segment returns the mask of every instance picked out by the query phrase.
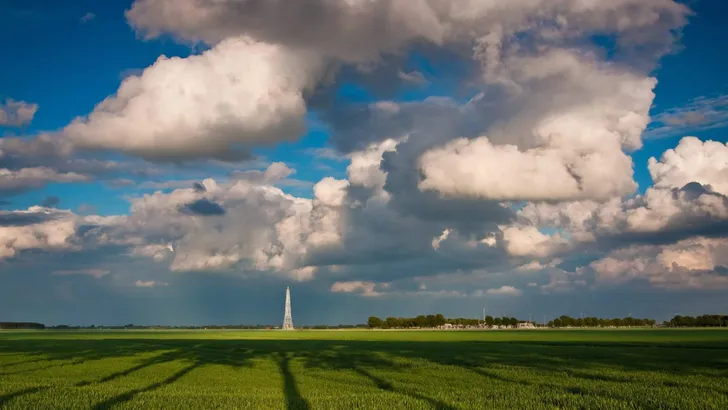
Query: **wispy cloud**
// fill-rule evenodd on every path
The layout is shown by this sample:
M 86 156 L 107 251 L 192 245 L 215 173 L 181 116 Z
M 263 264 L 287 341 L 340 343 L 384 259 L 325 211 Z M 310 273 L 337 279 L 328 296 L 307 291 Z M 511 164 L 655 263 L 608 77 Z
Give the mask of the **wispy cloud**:
M 144 281 L 138 280 L 134 283 L 136 287 L 146 288 L 150 288 L 160 286 L 168 286 L 168 282 L 148 281 Z
M 84 215 L 92 214 L 96 212 L 96 208 L 92 205 L 84 203 L 81 203 L 77 208 L 77 212 Z
M 398 78 L 406 82 L 412 83 L 416 85 L 423 86 L 427 85 L 429 82 L 422 73 L 418 71 L 414 71 L 407 73 L 402 71 L 398 71 Z
M 330 291 L 336 293 L 356 293 L 366 297 L 375 297 L 380 296 L 383 294 L 376 290 L 379 284 L 373 282 L 363 281 L 351 281 L 347 282 L 337 282 L 332 285 Z
M 347 156 L 339 152 L 332 148 L 326 147 L 319 148 L 309 148 L 303 151 L 308 155 L 313 156 L 319 159 L 323 159 L 337 161 L 345 161 L 349 159 Z
M 89 12 L 80 18 L 81 23 L 85 23 L 95 19 L 96 15 L 94 13 L 90 12 Z
M 199 182 L 199 179 L 191 179 L 189 180 L 178 180 L 156 181 L 147 181 L 140 183 L 137 187 L 140 189 L 169 189 L 188 188 L 192 188 L 194 184 Z
M 94 277 L 98 279 L 110 273 L 108 270 L 91 268 L 90 269 L 72 270 L 65 270 L 53 271 L 51 274 L 55 276 L 62 276 L 81 275 L 85 275 Z
M 136 183 L 132 180 L 127 178 L 115 178 L 117 179 L 113 179 L 105 181 L 107 184 L 113 188 L 121 188 L 130 186 L 135 184 Z
M 19 126 L 29 124 L 33 119 L 38 109 L 38 104 L 33 103 L 29 103 L 25 101 L 20 101 L 9 98 L 4 102 L 0 102 L 0 126 Z
M 512 286 L 504 286 L 494 289 L 488 289 L 485 294 L 492 295 L 498 295 L 517 296 L 521 296 L 523 292 L 520 290 Z
M 438 290 L 427 290 L 427 286 L 421 283 L 417 290 L 413 289 L 397 289 L 393 288 L 392 283 L 387 282 L 353 281 L 346 281 L 342 282 L 336 282 L 331 286 L 330 291 L 334 293 L 353 293 L 365 297 L 410 297 L 414 296 L 419 297 L 450 298 L 464 298 L 470 295 L 466 292 L 444 289 Z M 479 293 L 472 293 L 470 296 L 477 297 L 482 296 L 482 291 Z
M 719 95 L 721 96 L 703 97 L 699 97 L 690 101 L 684 106 L 671 108 L 663 111 L 654 117 L 645 134 L 646 138 L 660 138 L 678 136 L 684 136 L 692 132 L 723 127 L 728 126 L 728 95 Z
M 47 197 L 41 201 L 41 206 L 48 208 L 53 208 L 57 207 L 60 203 L 60 198 L 56 196 L 49 196 Z
M 143 68 L 129 68 L 122 70 L 119 75 L 120 79 L 124 80 L 129 77 L 136 76 L 141 76 L 143 72 Z

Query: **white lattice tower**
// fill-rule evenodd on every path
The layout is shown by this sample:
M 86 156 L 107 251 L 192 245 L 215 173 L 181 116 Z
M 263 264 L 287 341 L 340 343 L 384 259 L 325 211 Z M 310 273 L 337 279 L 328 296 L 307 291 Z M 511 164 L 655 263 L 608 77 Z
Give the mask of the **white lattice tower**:
M 294 330 L 292 319 L 291 309 L 290 290 L 287 286 L 286 292 L 285 307 L 285 311 L 283 324 L 282 329 L 285 330 Z

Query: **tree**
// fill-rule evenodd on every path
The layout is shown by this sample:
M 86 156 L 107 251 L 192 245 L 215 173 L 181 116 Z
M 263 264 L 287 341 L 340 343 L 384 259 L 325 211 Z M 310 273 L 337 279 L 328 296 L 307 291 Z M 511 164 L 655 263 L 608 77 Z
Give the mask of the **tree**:
M 489 315 L 485 317 L 485 322 L 487 326 L 493 326 L 494 324 L 494 318 L 491 316 Z
M 367 321 L 369 327 L 372 328 L 382 328 L 384 324 L 384 322 L 380 318 L 372 316 L 373 317 L 369 317 L 368 322 Z
M 392 317 L 387 317 L 385 321 L 386 328 L 394 328 L 399 327 L 399 319 Z

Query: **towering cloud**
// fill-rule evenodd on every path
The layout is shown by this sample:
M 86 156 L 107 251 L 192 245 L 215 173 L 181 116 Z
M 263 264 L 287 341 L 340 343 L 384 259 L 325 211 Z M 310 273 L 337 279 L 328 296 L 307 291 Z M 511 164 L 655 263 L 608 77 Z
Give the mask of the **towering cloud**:
M 446 196 L 466 196 L 500 200 L 564 200 L 587 199 L 603 200 L 631 193 L 637 187 L 632 178 L 632 161 L 624 151 L 641 146 L 640 135 L 649 122 L 649 110 L 654 97 L 653 90 L 656 80 L 617 65 L 600 63 L 595 57 L 565 50 L 554 49 L 538 55 L 507 57 L 499 66 L 499 78 L 491 81 L 505 82 L 509 95 L 497 110 L 499 117 L 487 131 L 486 135 L 471 140 L 461 139 L 425 152 L 418 163 L 424 177 L 420 189 L 437 191 Z

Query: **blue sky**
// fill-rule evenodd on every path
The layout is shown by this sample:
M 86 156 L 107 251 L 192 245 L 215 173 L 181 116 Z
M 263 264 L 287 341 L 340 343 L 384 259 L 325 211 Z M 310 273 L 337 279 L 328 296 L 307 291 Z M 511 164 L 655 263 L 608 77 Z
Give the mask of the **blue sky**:
M 724 95 L 728 90 L 728 79 L 723 68 L 728 61 L 728 57 L 714 44 L 721 44 L 728 41 L 728 30 L 725 29 L 723 17 L 728 13 L 728 5 L 719 1 L 702 0 L 689 3 L 695 14 L 691 18 L 691 22 L 684 30 L 681 49 L 676 54 L 665 56 L 655 74 L 659 81 L 656 91 L 656 98 L 652 112 L 656 114 L 665 109 L 684 105 L 686 101 L 703 96 Z M 649 174 L 644 166 L 648 158 L 659 155 L 667 149 L 672 148 L 682 136 L 679 135 L 660 139 L 646 140 L 644 148 L 634 154 L 636 178 L 644 188 L 650 184 Z M 724 127 L 697 131 L 693 134 L 701 138 L 724 142 L 728 141 Z
M 693 13 L 683 29 L 677 17 L 629 32 L 601 26 L 597 17 L 590 27 L 577 27 L 585 39 L 598 30 L 634 41 L 681 32 L 669 53 L 654 58 L 655 71 L 643 72 L 637 63 L 620 62 L 618 79 L 656 77 L 655 97 L 649 106 L 650 125 L 641 132 L 642 149 L 622 148 L 632 157 L 636 192 L 602 168 L 592 187 L 587 171 L 575 178 L 581 190 L 577 194 L 521 192 L 482 175 L 502 169 L 507 174 L 526 172 L 523 164 L 503 164 L 487 171 L 478 164 L 508 158 L 502 151 L 492 158 L 455 152 L 457 161 L 424 166 L 426 154 L 443 148 L 443 158 L 457 136 L 483 142 L 484 135 L 449 135 L 470 127 L 493 135 L 491 144 L 514 144 L 520 152 L 541 148 L 533 135 L 510 135 L 512 130 L 531 132 L 558 114 L 580 115 L 575 107 L 552 108 L 532 101 L 558 101 L 558 89 L 532 79 L 520 80 L 507 57 L 546 58 L 525 48 L 507 48 L 520 41 L 542 41 L 536 27 L 502 40 L 501 71 L 534 97 L 523 99 L 487 76 L 490 59 L 472 51 L 476 39 L 431 41 L 424 28 L 414 34 L 393 30 L 388 37 L 334 25 L 281 23 L 222 13 L 219 21 L 197 20 L 203 10 L 164 21 L 148 1 L 102 1 L 0 0 L 0 36 L 6 39 L 0 73 L 0 102 L 21 101 L 38 107 L 32 119 L 20 125 L 0 123 L 0 141 L 18 140 L 29 147 L 45 138 L 70 143 L 74 151 L 44 156 L 30 148 L 16 152 L 0 144 L 0 168 L 15 173 L 44 166 L 57 174 L 42 180 L 0 183 L 0 209 L 9 221 L 55 197 L 49 220 L 73 220 L 73 234 L 54 245 L 49 238 L 15 248 L 25 234 L 51 238 L 58 228 L 0 221 L 7 237 L 7 256 L 0 251 L 0 287 L 25 295 L 35 288 L 42 297 L 11 297 L 0 301 L 0 317 L 55 322 L 154 322 L 193 323 L 276 322 L 279 314 L 267 308 L 285 284 L 295 278 L 294 300 L 312 300 L 301 313 L 306 323 L 363 322 L 360 311 L 397 316 L 435 310 L 458 316 L 473 316 L 486 303 L 502 314 L 523 316 L 537 311 L 556 316 L 586 310 L 602 315 L 622 315 L 619 300 L 633 299 L 635 315 L 667 316 L 675 309 L 658 306 L 671 303 L 701 313 L 721 308 L 723 262 L 715 257 L 684 275 L 694 279 L 685 286 L 670 267 L 616 273 L 601 271 L 598 261 L 619 259 L 637 247 L 656 260 L 704 240 L 722 240 L 725 234 L 682 233 L 706 221 L 685 219 L 687 225 L 658 227 L 676 238 L 672 244 L 646 239 L 629 230 L 618 233 L 577 228 L 569 203 L 621 201 L 624 218 L 642 204 L 628 201 L 654 187 L 647 160 L 677 147 L 687 135 L 724 144 L 728 141 L 728 79 L 725 75 L 728 3 L 702 0 L 688 3 Z M 221 49 L 225 39 L 241 36 L 278 48 L 275 53 L 312 52 L 332 74 L 330 82 L 320 81 L 316 70 L 299 93 L 305 106 L 305 132 L 274 138 L 262 131 L 250 148 L 250 158 L 232 162 L 219 161 L 221 153 L 188 155 L 181 161 L 164 161 L 109 140 L 114 123 L 96 123 L 88 117 L 105 98 L 115 95 L 125 78 L 147 76 L 143 69 L 161 73 L 158 57 L 180 57 L 183 63 Z M 721 196 L 720 174 L 687 170 L 684 177 L 665 171 L 658 189 L 680 189 L 687 182 L 699 182 Z M 196 194 L 223 206 L 223 216 L 197 215 L 183 218 L 168 209 Z M 553 222 L 517 211 L 505 217 L 496 209 L 502 201 L 523 205 L 558 204 Z M 298 215 L 294 202 L 313 209 L 296 244 L 290 243 L 282 215 Z M 518 253 L 503 226 L 523 229 L 537 227 L 532 251 Z M 221 136 L 248 145 L 246 123 L 207 117 L 210 135 L 231 124 L 241 127 Z M 582 103 L 629 105 L 624 96 L 608 96 L 609 87 L 598 88 Z M 254 74 L 256 50 L 239 53 L 241 81 Z M 179 132 L 165 134 L 161 119 L 153 146 L 165 151 Z M 582 44 L 566 37 L 548 41 L 550 49 L 567 52 Z M 78 117 L 90 130 L 83 141 L 65 128 Z M 169 244 L 173 252 L 140 260 L 141 250 Z M 210 186 L 193 194 L 193 184 L 211 177 L 228 192 L 220 193 Z M 261 197 L 239 197 L 233 173 Z M 297 63 L 270 68 L 288 75 L 309 62 L 298 55 Z M 137 100 L 151 96 L 151 110 L 177 109 L 154 104 L 154 92 L 142 89 Z M 226 103 L 220 93 L 202 96 L 210 106 Z M 592 87 L 565 77 L 563 90 Z M 250 98 L 272 98 L 279 84 Z M 669 216 L 670 223 L 694 216 L 681 207 L 683 214 Z M 196 81 L 170 77 L 170 88 Z M 288 170 L 275 177 L 272 163 L 283 163 Z M 329 25 L 349 32 L 321 36 Z M 425 190 L 420 182 L 429 178 L 438 193 Z M 248 90 L 264 89 L 263 80 L 252 80 Z M 567 298 L 552 293 L 556 287 L 570 288 Z M 141 122 L 118 109 L 120 121 Z M 682 13 L 663 2 L 661 13 Z M 193 118 L 204 110 L 200 107 L 178 118 Z M 602 158 L 614 152 L 590 147 Z M 146 142 L 121 132 L 116 138 Z M 447 297 L 467 294 L 457 305 Z M 397 140 L 396 150 L 385 143 L 385 137 Z M 535 166 L 535 179 L 549 171 Z M 646 102 L 634 101 L 634 116 Z M 484 16 L 479 28 L 495 24 Z M 447 174 L 462 165 L 465 174 Z M 252 124 L 267 113 L 245 119 Z M 482 91 L 485 101 L 470 101 Z M 345 307 L 332 313 L 331 303 Z M 519 269 L 532 262 L 538 269 Z M 273 238 L 261 246 L 257 238 Z M 491 236 L 497 245 L 483 245 Z M 279 251 L 282 256 L 259 259 Z M 636 44 L 648 50 L 654 43 Z M 150 229 L 156 223 L 170 227 Z

